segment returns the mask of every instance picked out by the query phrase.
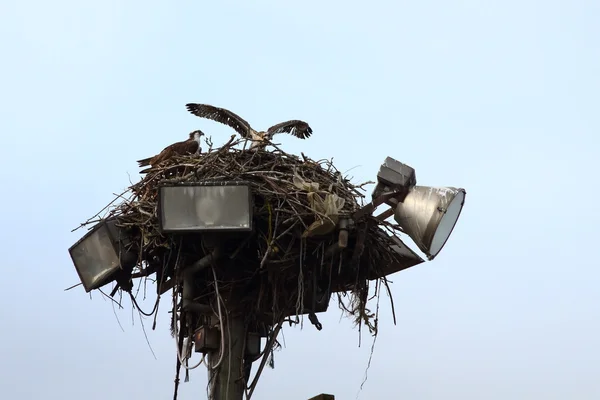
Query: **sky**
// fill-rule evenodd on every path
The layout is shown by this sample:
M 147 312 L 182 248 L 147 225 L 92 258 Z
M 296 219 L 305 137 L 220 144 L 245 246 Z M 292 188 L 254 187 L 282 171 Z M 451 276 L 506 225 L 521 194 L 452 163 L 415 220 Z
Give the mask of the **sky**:
M 91 300 L 81 287 L 63 291 L 79 281 L 67 250 L 84 232 L 70 232 L 140 177 L 135 160 L 150 156 L 199 128 L 219 143 L 228 140 L 231 129 L 189 114 L 184 105 L 191 101 L 229 108 L 261 130 L 285 119 L 307 120 L 315 132 L 308 141 L 284 135 L 279 141 L 287 152 L 331 159 L 357 183 L 373 179 L 387 155 L 415 167 L 418 185 L 463 187 L 467 192 L 465 207 L 450 240 L 436 259 L 390 276 L 398 324 L 394 326 L 388 300 L 382 296 L 380 328 L 366 382 L 360 391 L 372 345 L 368 335 L 358 347 L 358 332 L 333 304 L 321 319 L 322 332 L 309 325 L 284 330 L 284 348 L 275 354 L 275 369 L 265 369 L 253 398 L 303 400 L 323 392 L 341 399 L 596 399 L 600 398 L 600 266 L 596 255 L 600 219 L 598 173 L 600 113 L 600 3 L 596 1 L 330 1 L 173 2 L 108 0 L 101 2 L 20 0 L 0 3 L 0 146 L 1 156 L 0 241 L 3 255 L 0 300 L 0 393 L 3 398 L 36 399 L 40 398 L 91 399 L 172 398 L 176 348 L 164 302 L 156 330 L 145 320 L 150 350 L 138 317 L 128 304 L 115 314 L 111 303 L 94 292 Z M 198 368 L 180 388 L 180 400 L 206 398 L 206 369 Z

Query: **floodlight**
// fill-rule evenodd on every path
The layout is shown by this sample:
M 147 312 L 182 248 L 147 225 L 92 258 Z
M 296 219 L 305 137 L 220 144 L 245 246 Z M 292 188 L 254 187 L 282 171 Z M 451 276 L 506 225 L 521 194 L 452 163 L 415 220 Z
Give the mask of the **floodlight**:
M 133 267 L 137 260 L 137 254 L 126 249 L 129 244 L 129 240 L 125 234 L 117 225 L 116 219 L 108 219 L 99 223 L 69 249 L 70 255 L 86 292 L 99 288 L 112 281 L 117 273 L 123 269 Z
M 158 211 L 161 231 L 169 233 L 209 232 L 252 231 L 252 199 L 249 184 L 240 182 L 212 182 L 207 184 L 200 183 L 190 184 L 168 185 L 160 187 Z
M 465 188 L 413 186 L 409 191 L 404 200 L 396 205 L 394 211 L 394 219 L 403 229 L 406 234 L 411 237 L 420 250 L 426 254 L 429 260 L 433 259 L 441 250 L 451 234 L 463 208 L 466 194 Z

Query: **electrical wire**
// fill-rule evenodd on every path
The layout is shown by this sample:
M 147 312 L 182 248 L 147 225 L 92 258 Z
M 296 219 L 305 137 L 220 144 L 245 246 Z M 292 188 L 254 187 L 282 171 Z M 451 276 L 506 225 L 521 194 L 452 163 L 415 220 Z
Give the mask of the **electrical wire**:
M 205 360 L 205 355 L 203 355 L 200 361 L 195 365 L 189 368 L 188 364 L 189 358 L 187 357 L 183 357 L 180 352 L 179 345 L 178 341 L 179 333 L 177 326 L 178 324 L 177 311 L 175 308 L 173 311 L 173 321 L 174 327 L 173 325 L 177 354 L 177 356 L 182 366 L 187 370 L 191 370 L 195 369 L 201 365 Z M 178 303 L 175 301 L 175 305 Z
M 223 360 L 225 351 L 225 334 L 223 324 L 223 320 L 221 306 L 222 299 L 220 295 L 218 285 L 217 278 L 214 266 L 211 266 L 211 268 L 213 275 L 215 287 L 215 290 L 217 298 L 217 305 L 221 334 L 221 348 L 220 355 L 219 359 L 215 365 L 211 367 L 214 370 L 220 365 Z
M 271 336 L 267 342 L 265 346 L 265 350 L 267 350 L 263 356 L 261 362 L 252 382 L 246 389 L 246 399 L 249 400 L 251 397 L 257 384 L 266 362 L 268 355 L 273 349 L 276 339 L 283 325 L 284 321 L 285 320 L 281 320 L 277 325 L 273 331 Z

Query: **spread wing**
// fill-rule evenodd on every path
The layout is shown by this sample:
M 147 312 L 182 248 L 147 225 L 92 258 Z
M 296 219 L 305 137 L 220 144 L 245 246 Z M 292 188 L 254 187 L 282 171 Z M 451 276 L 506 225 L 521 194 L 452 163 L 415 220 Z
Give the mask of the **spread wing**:
M 266 130 L 269 136 L 280 133 L 288 133 L 302 139 L 305 139 L 311 136 L 312 130 L 309 125 L 305 122 L 300 120 L 292 120 L 284 122 L 275 125 Z
M 236 114 L 226 109 L 204 104 L 189 103 L 185 105 L 189 112 L 199 117 L 210 119 L 229 126 L 239 133 L 243 137 L 250 137 L 251 127 L 248 122 Z

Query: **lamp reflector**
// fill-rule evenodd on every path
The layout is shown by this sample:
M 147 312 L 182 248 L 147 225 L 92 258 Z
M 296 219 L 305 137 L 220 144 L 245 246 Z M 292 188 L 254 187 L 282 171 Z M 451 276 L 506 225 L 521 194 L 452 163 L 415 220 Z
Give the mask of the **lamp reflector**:
M 108 225 L 114 225 L 115 221 L 103 221 L 97 225 L 69 249 L 70 254 L 81 281 L 87 293 L 112 281 L 113 276 L 120 268 L 120 259 L 112 240 L 110 229 L 116 227 Z
M 454 228 L 462 210 L 466 194 L 465 188 L 414 186 L 410 190 L 404 201 L 398 204 L 394 211 L 394 220 L 402 227 L 404 231 L 427 256 L 430 261 L 437 256 L 447 241 Z
M 166 186 L 160 187 L 159 214 L 161 229 L 165 232 L 181 232 L 232 231 L 248 231 L 252 229 L 252 221 L 251 196 L 249 186 L 237 184 L 217 184 L 215 185 L 186 185 Z

